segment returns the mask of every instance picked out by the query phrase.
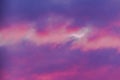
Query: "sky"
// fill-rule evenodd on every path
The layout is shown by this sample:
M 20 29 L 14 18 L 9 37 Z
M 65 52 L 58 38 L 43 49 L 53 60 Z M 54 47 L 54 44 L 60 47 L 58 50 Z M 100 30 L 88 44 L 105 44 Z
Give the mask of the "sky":
M 120 80 L 120 41 L 120 0 L 3 0 L 0 10 L 3 12 L 0 15 L 1 19 L 0 20 L 0 76 L 1 80 Z

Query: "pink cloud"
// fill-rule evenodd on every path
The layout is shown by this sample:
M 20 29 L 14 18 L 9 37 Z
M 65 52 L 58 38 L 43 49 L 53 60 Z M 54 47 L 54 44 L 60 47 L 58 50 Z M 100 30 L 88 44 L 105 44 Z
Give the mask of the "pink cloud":
M 74 48 L 79 48 L 80 46 L 80 49 L 87 50 L 93 50 L 101 48 L 115 48 L 119 49 L 120 46 L 119 41 L 120 40 L 119 36 L 113 35 L 111 35 L 110 30 L 111 29 L 106 28 L 97 30 L 99 29 L 95 28 L 97 29 L 92 28 L 93 30 L 88 33 L 84 33 L 83 28 L 73 29 L 67 28 L 66 24 L 62 24 L 64 25 L 57 29 L 52 29 L 52 28 L 48 30 L 47 31 L 47 28 L 45 32 L 37 32 L 35 28 L 33 27 L 29 28 L 29 25 L 25 24 L 22 24 L 18 25 L 13 25 L 12 27 L 3 29 L 0 31 L 1 41 L 0 43 L 1 45 L 16 44 L 24 40 L 30 41 L 31 42 L 39 46 L 39 45 L 46 44 L 63 44 L 71 40 L 70 35 L 72 38 L 73 33 L 75 35 L 81 36 L 79 35 L 86 34 L 84 35 L 80 38 L 74 37 L 73 35 L 73 37 L 77 39 L 78 40 L 74 40 L 71 44 L 72 44 L 71 48 L 73 49 Z M 78 34 L 78 32 L 79 32 L 81 31 L 83 32 Z M 89 27 L 85 27 L 86 29 Z

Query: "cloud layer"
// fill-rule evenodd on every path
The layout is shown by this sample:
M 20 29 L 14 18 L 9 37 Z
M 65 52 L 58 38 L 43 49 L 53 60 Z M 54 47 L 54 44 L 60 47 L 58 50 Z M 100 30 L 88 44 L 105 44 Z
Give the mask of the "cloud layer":
M 0 24 L 0 76 L 1 80 L 111 80 L 115 79 L 116 80 L 120 80 L 119 73 L 120 75 L 120 42 L 119 44 L 120 38 L 120 1 L 118 0 L 78 0 L 33 0 L 5 0 L 4 4 L 5 9 L 3 11 L 4 14 L 2 20 L 2 24 Z

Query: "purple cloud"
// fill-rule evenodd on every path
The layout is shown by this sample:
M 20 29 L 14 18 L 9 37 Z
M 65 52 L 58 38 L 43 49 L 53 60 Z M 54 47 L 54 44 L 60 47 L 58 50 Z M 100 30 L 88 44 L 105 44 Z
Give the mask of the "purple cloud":
M 103 78 L 103 80 L 104 80 L 104 77 L 102 77 L 100 78 L 101 74 L 104 73 L 104 66 L 107 71 L 107 73 L 103 76 L 107 77 L 109 77 L 106 75 L 109 75 L 109 68 L 105 67 L 108 66 L 113 66 L 111 69 L 115 70 L 115 68 L 120 66 L 119 63 L 119 59 L 120 57 L 116 49 L 103 49 L 92 51 L 84 52 L 77 49 L 75 50 L 69 50 L 69 44 L 61 45 L 57 46 L 56 48 L 52 49 L 52 44 L 45 45 L 41 46 L 36 46 L 33 44 L 26 42 L 24 42 L 24 43 L 17 46 L 16 47 L 18 48 L 17 51 L 9 47 L 5 49 L 7 49 L 7 55 L 9 55 L 9 58 L 6 60 L 10 60 L 5 68 L 6 72 L 12 77 L 6 80 L 17 79 L 18 79 L 22 77 L 26 78 L 30 78 L 31 75 L 35 75 L 51 74 L 51 76 L 54 72 L 58 72 L 58 74 L 61 72 L 72 70 L 73 70 L 75 66 L 77 70 L 74 75 L 70 77 L 69 75 L 65 77 L 63 76 L 60 77 L 64 80 L 72 80 L 73 78 L 77 80 L 81 79 L 86 80 L 90 80 L 86 78 L 87 77 L 89 78 L 90 76 L 86 74 L 92 73 L 91 74 L 91 78 L 91 79 L 95 80 L 99 79 Z M 95 75 L 95 71 L 96 73 L 97 71 L 98 75 Z M 94 75 L 96 76 L 92 77 Z M 86 77 L 82 77 L 85 76 L 87 76 Z M 81 74 L 82 72 L 82 76 Z M 54 75 L 53 77 L 55 77 Z M 58 76 L 57 78 L 59 78 Z M 32 78 L 31 80 L 33 80 Z M 115 73 L 116 75 L 116 72 Z

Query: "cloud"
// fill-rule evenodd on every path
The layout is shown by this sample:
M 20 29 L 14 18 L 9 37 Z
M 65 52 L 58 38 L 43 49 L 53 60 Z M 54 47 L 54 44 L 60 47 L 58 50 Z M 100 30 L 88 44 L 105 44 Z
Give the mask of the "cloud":
M 5 68 L 5 71 L 8 73 L 5 75 L 9 75 L 7 80 L 15 79 L 19 80 L 20 79 L 29 79 L 33 80 L 35 79 L 37 80 L 41 79 L 46 80 L 44 79 L 53 80 L 60 79 L 67 80 L 71 80 L 75 79 L 77 80 L 81 79 L 85 80 L 94 79 L 92 80 L 103 79 L 107 79 L 108 80 L 110 74 L 112 77 L 112 72 L 114 72 L 114 74 L 118 74 L 119 72 L 117 71 L 120 65 L 119 64 L 119 60 L 120 56 L 117 51 L 116 49 L 106 48 L 108 49 L 99 49 L 91 51 L 85 52 L 81 50 L 77 49 L 71 51 L 69 48 L 69 44 L 61 45 L 53 49 L 52 47 L 51 49 L 52 44 L 48 45 L 39 46 L 39 47 L 33 44 L 26 42 L 22 43 L 24 44 L 20 44 L 17 46 L 15 46 L 19 48 L 17 50 L 15 49 L 11 49 L 14 47 L 7 47 L 6 49 L 7 53 L 9 56 L 8 61 L 9 59 L 9 62 Z
M 107 28 L 101 29 L 96 28 L 93 26 L 94 27 L 89 26 L 73 29 L 72 28 L 68 28 L 68 26 L 70 22 L 68 21 L 69 22 L 62 23 L 59 28 L 49 27 L 50 24 L 49 23 L 47 28 L 41 31 L 39 31 L 35 25 L 29 24 L 22 24 L 12 25 L 11 27 L 2 29 L 0 32 L 1 41 L 0 44 L 1 46 L 8 45 L 12 45 L 17 44 L 24 41 L 29 41 L 34 44 L 40 46 L 40 45 L 49 44 L 54 44 L 54 47 L 60 44 L 64 44 L 68 42 L 72 43 L 71 44 L 70 47 L 71 49 L 75 49 L 77 48 L 81 49 L 85 51 L 94 50 L 102 48 L 115 48 L 119 50 L 120 45 L 119 42 L 119 34 L 117 34 L 115 29 L 111 28 Z M 81 38 L 78 38 L 79 36 Z M 76 37 L 77 35 L 78 37 Z M 114 42 L 113 40 L 114 38 Z
M 69 0 L 65 1 L 55 0 L 33 0 L 35 1 L 29 0 L 24 0 L 26 1 L 20 0 L 22 1 L 13 0 L 9 1 L 7 0 L 6 2 L 7 6 L 6 4 L 7 9 L 5 15 L 6 13 L 6 17 L 8 21 L 8 22 L 12 20 L 13 20 L 13 22 L 18 20 L 23 21 L 35 21 L 40 18 L 44 17 L 46 19 L 47 19 L 46 16 L 51 15 L 49 14 L 54 14 L 71 18 L 75 21 L 75 25 L 76 23 L 78 24 L 85 25 L 89 23 L 96 25 L 96 27 L 109 27 L 111 23 L 118 21 L 120 21 L 120 14 L 119 16 L 120 10 L 119 12 L 120 5 L 119 7 L 120 2 L 117 0 L 102 0 L 98 1 L 92 0 L 93 1 L 85 0 Z
M 0 54 L 2 57 L 0 63 L 0 72 L 2 69 L 3 73 L 3 80 L 112 80 L 114 79 L 119 80 L 119 76 L 120 56 L 119 51 L 120 43 L 119 32 L 120 20 L 119 14 L 120 12 L 119 7 L 120 1 L 116 0 L 102 0 L 98 1 L 92 0 L 67 0 L 66 2 L 62 0 L 33 0 L 35 1 L 29 0 L 20 0 L 22 1 L 14 0 L 6 0 L 6 8 L 4 16 L 5 24 L 7 25 L 1 25 L 0 32 Z

